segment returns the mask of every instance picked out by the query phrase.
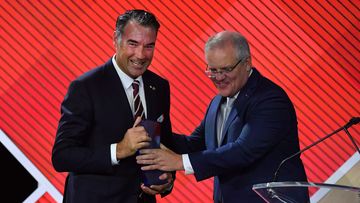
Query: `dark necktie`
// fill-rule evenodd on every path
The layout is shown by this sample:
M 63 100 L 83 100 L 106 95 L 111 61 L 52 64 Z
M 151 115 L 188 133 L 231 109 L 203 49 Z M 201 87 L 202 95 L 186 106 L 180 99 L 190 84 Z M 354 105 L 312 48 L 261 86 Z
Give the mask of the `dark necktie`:
M 139 84 L 140 84 L 138 80 L 134 80 L 133 84 L 132 82 L 133 91 L 133 95 L 134 101 L 133 99 L 134 105 L 134 117 L 135 119 L 140 116 L 140 117 L 144 118 L 144 110 L 140 99 L 139 90 Z

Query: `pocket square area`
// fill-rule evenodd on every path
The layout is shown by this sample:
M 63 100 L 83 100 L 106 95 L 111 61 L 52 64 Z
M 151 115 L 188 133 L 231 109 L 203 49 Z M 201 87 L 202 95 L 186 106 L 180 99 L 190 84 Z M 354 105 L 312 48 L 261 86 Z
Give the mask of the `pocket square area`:
M 157 118 L 157 122 L 162 123 L 164 119 L 163 113 L 162 115 Z

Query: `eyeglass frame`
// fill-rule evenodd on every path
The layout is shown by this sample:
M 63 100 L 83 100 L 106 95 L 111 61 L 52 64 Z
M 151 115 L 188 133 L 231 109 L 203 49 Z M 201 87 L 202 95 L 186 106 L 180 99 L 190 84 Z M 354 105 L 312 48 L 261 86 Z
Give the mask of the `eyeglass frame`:
M 247 58 L 245 57 L 246 58 L 241 58 L 234 66 L 230 67 L 228 67 L 216 69 L 215 68 L 211 70 L 209 69 L 208 64 L 206 69 L 205 71 L 205 74 L 210 78 L 212 79 L 216 77 L 216 74 L 223 75 L 227 74 L 231 72 L 245 59 Z

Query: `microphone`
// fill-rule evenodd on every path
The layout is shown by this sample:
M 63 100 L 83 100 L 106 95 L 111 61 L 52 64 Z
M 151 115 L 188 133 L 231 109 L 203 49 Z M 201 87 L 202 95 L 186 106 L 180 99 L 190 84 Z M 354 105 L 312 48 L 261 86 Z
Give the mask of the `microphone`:
M 274 182 L 276 182 L 278 175 L 279 172 L 284 163 L 296 156 L 302 153 L 307 150 L 316 145 L 335 134 L 342 130 L 344 130 L 349 137 L 355 147 L 359 153 L 360 155 L 360 151 L 355 141 L 348 131 L 347 129 L 354 125 L 358 124 L 360 121 L 360 117 L 354 117 L 350 119 L 349 122 L 340 128 L 322 138 L 308 146 L 297 152 L 282 160 L 274 174 L 273 181 Z
M 353 125 L 355 125 L 359 123 L 360 121 L 360 117 L 355 117 L 351 118 L 349 122 L 344 126 L 344 128 L 348 128 L 352 126 Z

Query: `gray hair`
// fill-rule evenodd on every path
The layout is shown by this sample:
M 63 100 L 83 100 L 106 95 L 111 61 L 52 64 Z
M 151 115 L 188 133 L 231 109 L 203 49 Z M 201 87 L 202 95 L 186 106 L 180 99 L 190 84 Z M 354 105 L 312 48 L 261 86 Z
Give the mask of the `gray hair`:
M 229 43 L 233 46 L 236 51 L 235 55 L 236 55 L 237 60 L 239 60 L 245 58 L 250 57 L 250 50 L 249 45 L 245 37 L 239 33 L 237 32 L 224 31 L 218 33 L 214 35 L 209 38 L 205 45 L 205 53 L 207 53 L 210 49 L 217 48 L 222 48 L 229 45 Z

